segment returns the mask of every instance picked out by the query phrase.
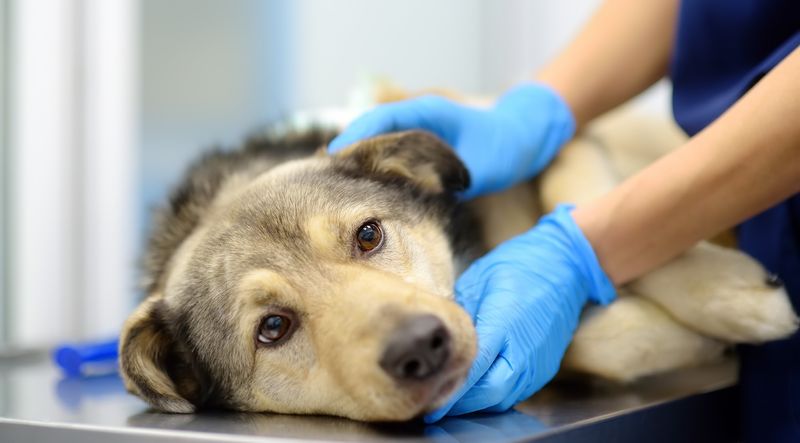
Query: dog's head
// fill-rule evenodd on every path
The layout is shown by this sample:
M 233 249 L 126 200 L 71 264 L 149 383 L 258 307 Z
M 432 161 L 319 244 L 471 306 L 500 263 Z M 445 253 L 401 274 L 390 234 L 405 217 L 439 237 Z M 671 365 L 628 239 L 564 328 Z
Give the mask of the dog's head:
M 172 223 L 180 222 L 180 210 L 202 214 L 170 252 L 162 252 L 163 259 L 147 298 L 126 322 L 121 339 L 120 361 L 127 388 L 161 411 L 190 412 L 203 407 L 221 407 L 252 411 L 338 415 L 361 420 L 405 420 L 440 406 L 463 379 L 474 357 L 476 340 L 470 317 L 452 301 L 454 265 L 448 230 L 455 206 L 454 193 L 468 187 L 468 172 L 449 147 L 429 133 L 407 132 L 378 137 L 352 145 L 334 156 L 320 155 L 287 162 L 254 176 L 232 174 L 218 179 L 215 190 L 199 212 L 189 196 L 181 196 L 183 207 L 174 211 Z M 201 179 L 195 178 L 195 189 L 205 189 Z

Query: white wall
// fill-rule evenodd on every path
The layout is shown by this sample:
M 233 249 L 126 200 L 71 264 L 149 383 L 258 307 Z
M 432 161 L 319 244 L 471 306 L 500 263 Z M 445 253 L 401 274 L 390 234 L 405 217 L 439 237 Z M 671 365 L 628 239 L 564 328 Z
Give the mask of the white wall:
M 406 87 L 414 89 L 436 86 L 446 86 L 457 90 L 472 91 L 481 90 L 482 70 L 481 44 L 484 37 L 483 13 L 484 2 L 477 0 L 445 0 L 435 1 L 415 0 L 398 2 L 394 1 L 353 0 L 332 2 L 323 0 L 308 0 L 294 3 L 294 25 L 289 39 L 293 49 L 292 104 L 302 108 L 345 104 L 349 93 L 363 78 L 373 75 L 385 75 Z
M 79 334 L 84 337 L 110 337 L 117 334 L 133 303 L 132 297 L 136 287 L 134 270 L 137 262 L 135 207 L 132 203 L 136 197 L 136 184 L 138 125 L 138 9 L 132 0 L 83 0 L 81 46 L 84 53 L 83 60 L 81 110 L 83 156 L 81 169 L 84 176 L 82 183 L 82 282 L 81 288 L 82 312 Z
M 601 0 L 576 0 L 569 2 L 534 2 L 523 0 L 441 0 L 433 2 L 422 0 L 304 0 L 288 2 L 265 2 L 257 0 L 142 0 L 142 72 L 141 144 L 142 148 L 142 225 L 147 224 L 146 208 L 162 200 L 166 189 L 198 152 L 214 144 L 235 145 L 247 133 L 273 119 L 301 109 L 344 105 L 351 101 L 354 90 L 371 77 L 384 76 L 411 90 L 439 86 L 472 93 L 496 93 L 531 74 L 569 40 Z
M 0 0 L 0 347 L 4 346 L 8 333 L 8 322 L 2 320 L 6 318 L 6 308 L 9 298 L 9 289 L 6 275 L 7 255 L 6 226 L 7 206 L 6 187 L 7 174 L 6 170 L 8 150 L 7 110 L 8 106 L 7 86 L 8 82 L 7 63 L 8 52 L 7 48 L 9 32 L 6 1 Z
M 3 323 L 14 346 L 40 346 L 83 337 L 113 336 L 120 327 L 132 301 L 134 256 L 133 189 L 135 122 L 134 101 L 135 49 L 135 8 L 130 0 L 66 2 L 59 0 L 27 0 L 15 2 L 12 12 L 9 102 L 7 175 L 8 193 L 8 244 L 5 249 L 9 279 L 8 308 Z
M 76 32 L 69 5 L 63 1 L 33 0 L 15 3 L 11 17 L 13 21 L 11 72 L 12 77 L 9 140 L 14 149 L 9 159 L 7 180 L 12 193 L 9 203 L 9 273 L 12 297 L 7 318 L 12 340 L 21 345 L 36 344 L 62 336 L 77 334 L 76 321 L 80 316 L 72 299 L 77 292 L 80 270 L 74 253 L 78 221 L 77 217 L 79 192 L 76 185 L 75 133 L 78 122 L 73 112 L 75 99 L 74 86 L 77 61 L 74 46 Z
M 483 3 L 479 0 L 449 0 L 433 2 L 413 0 L 403 2 L 358 0 L 336 1 L 312 0 L 274 2 L 255 0 L 143 0 L 141 4 L 141 171 L 140 225 L 146 227 L 150 208 L 164 199 L 167 189 L 176 181 L 188 162 L 213 145 L 235 145 L 247 134 L 271 121 L 299 109 L 346 105 L 354 88 L 369 75 L 384 74 L 411 88 L 445 85 L 464 90 L 481 89 L 481 18 Z
M 485 38 L 482 42 L 483 70 L 482 86 L 485 92 L 497 92 L 527 77 L 540 68 L 565 47 L 596 8 L 603 0 L 575 0 L 556 2 L 518 0 L 482 1 Z

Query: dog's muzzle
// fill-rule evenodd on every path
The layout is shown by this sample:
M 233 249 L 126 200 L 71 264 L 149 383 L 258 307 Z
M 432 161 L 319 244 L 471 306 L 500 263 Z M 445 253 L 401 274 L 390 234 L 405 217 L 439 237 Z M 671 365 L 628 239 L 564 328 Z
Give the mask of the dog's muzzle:
M 425 315 L 417 315 L 404 322 L 394 331 L 390 334 L 383 354 L 380 360 L 380 365 L 386 373 L 398 381 L 427 379 L 439 373 L 445 365 L 450 355 L 450 336 L 442 321 L 437 316 L 427 314 Z

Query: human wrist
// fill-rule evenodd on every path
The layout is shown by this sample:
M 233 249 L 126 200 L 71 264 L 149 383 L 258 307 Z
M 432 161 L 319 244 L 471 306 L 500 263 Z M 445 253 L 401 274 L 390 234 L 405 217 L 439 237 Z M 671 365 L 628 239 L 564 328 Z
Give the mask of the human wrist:
M 569 255 L 575 268 L 583 279 L 591 301 L 601 304 L 606 304 L 612 301 L 616 296 L 616 291 L 613 283 L 602 267 L 594 248 L 581 227 L 573 216 L 574 207 L 570 205 L 559 205 L 553 212 L 542 218 L 538 226 L 547 235 L 562 239 L 562 246 Z

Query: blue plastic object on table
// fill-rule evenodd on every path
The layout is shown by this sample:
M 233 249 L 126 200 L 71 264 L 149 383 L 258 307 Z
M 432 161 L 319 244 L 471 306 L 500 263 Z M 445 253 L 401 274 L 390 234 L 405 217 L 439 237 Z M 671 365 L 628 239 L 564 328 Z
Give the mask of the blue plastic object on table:
M 92 342 L 88 342 L 72 344 L 65 344 L 58 347 L 52 352 L 53 360 L 67 377 L 78 377 L 92 375 L 105 374 L 117 370 L 117 362 L 119 341 L 117 337 L 111 340 Z

